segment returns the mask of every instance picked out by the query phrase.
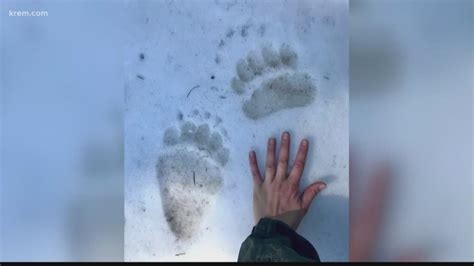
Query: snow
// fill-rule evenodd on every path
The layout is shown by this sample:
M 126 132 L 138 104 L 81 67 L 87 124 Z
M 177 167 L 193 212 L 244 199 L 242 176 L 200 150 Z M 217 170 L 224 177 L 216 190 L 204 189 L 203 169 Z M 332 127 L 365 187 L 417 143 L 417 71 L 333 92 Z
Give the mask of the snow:
M 125 50 L 125 161 L 125 260 L 130 261 L 236 261 L 240 245 L 250 233 L 253 225 L 252 208 L 252 184 L 247 162 L 248 150 L 255 149 L 262 167 L 267 139 L 272 136 L 278 137 L 285 129 L 291 133 L 293 144 L 290 153 L 295 154 L 297 143 L 304 137 L 310 140 L 310 151 L 302 185 L 318 180 L 328 182 L 328 188 L 318 197 L 297 231 L 316 247 L 323 261 L 343 261 L 348 259 L 348 19 L 348 1 L 217 1 L 130 1 L 127 8 L 132 15 L 132 23 L 127 27 L 129 45 Z M 223 183 L 218 193 L 210 196 L 211 203 L 203 215 L 196 234 L 189 240 L 177 240 L 167 223 L 163 210 L 156 166 L 159 157 L 165 150 L 174 149 L 163 141 L 165 130 L 170 127 L 178 128 L 183 122 L 179 120 L 180 116 L 186 121 L 208 125 L 223 138 L 223 146 L 229 149 L 229 162 L 221 167 Z M 237 95 L 231 87 L 231 80 L 237 76 L 236 64 L 251 52 L 259 54 L 262 47 L 272 45 L 276 49 L 285 44 L 290 46 L 298 56 L 296 69 L 287 69 L 310 75 L 317 89 L 317 95 L 309 105 L 292 108 L 286 108 L 257 119 L 247 118 L 241 107 L 252 92 Z M 261 75 L 252 88 L 257 89 L 258 83 L 276 73 L 269 71 Z M 188 142 L 181 145 L 194 145 Z

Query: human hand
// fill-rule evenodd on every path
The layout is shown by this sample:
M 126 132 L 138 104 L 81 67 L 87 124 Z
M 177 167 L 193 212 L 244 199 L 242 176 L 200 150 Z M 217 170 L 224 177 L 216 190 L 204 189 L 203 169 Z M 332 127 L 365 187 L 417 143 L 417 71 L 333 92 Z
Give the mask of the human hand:
M 394 177 L 392 172 L 388 163 L 378 163 L 369 179 L 368 185 L 364 186 L 365 191 L 357 190 L 356 183 L 362 182 L 362 177 L 353 169 L 357 168 L 351 153 L 350 158 L 350 208 L 349 206 L 350 221 L 349 262 L 356 262 L 392 261 L 403 262 L 416 262 L 423 261 L 426 254 L 424 254 L 425 250 L 420 247 L 411 247 L 410 249 L 394 252 L 390 250 L 386 250 L 382 255 L 377 253 L 377 248 L 381 239 L 383 223 L 386 209 L 387 199 L 391 193 L 391 183 Z M 355 197 L 356 194 L 361 194 L 360 198 Z M 392 196 L 392 200 L 398 200 Z
M 296 230 L 311 204 L 316 195 L 326 187 L 326 184 L 322 182 L 316 182 L 306 187 L 302 193 L 299 192 L 299 184 L 304 168 L 309 146 L 308 139 L 303 139 L 300 144 L 293 167 L 288 175 L 288 165 L 290 141 L 290 136 L 288 132 L 283 132 L 282 137 L 277 166 L 275 153 L 276 147 L 276 139 L 271 137 L 268 141 L 266 165 L 264 179 L 260 174 L 256 157 L 255 151 L 249 152 L 249 162 L 254 184 L 253 202 L 253 206 L 255 225 L 262 218 L 266 217 L 279 220 L 289 225 L 292 229 Z

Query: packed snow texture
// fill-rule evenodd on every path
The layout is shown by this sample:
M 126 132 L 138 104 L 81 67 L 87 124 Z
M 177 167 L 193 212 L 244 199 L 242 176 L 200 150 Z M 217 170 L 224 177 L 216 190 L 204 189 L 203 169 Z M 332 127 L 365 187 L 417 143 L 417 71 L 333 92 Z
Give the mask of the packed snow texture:
M 248 150 L 255 149 L 261 166 L 264 166 L 264 152 L 268 137 L 278 137 L 285 130 L 290 132 L 292 139 L 291 153 L 295 154 L 298 142 L 303 138 L 309 139 L 311 147 L 301 186 L 320 180 L 325 181 L 329 186 L 315 201 L 298 231 L 316 247 L 323 261 L 345 261 L 348 256 L 348 68 L 347 1 L 131 1 L 128 7 L 135 21 L 126 29 L 129 33 L 129 44 L 125 52 L 125 183 L 125 260 L 130 261 L 236 261 L 241 242 L 250 234 L 253 225 L 252 208 L 252 183 L 247 160 Z

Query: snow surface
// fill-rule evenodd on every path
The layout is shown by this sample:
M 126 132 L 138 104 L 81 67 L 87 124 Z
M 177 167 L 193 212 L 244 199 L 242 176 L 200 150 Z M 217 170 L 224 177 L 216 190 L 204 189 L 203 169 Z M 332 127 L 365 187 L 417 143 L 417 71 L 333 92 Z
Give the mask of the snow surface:
M 315 201 L 298 231 L 314 245 L 323 261 L 344 261 L 348 259 L 348 19 L 348 1 L 210 1 L 130 1 L 127 8 L 134 18 L 125 30 L 129 33 L 129 44 L 125 51 L 125 101 L 126 105 L 124 129 L 125 137 L 125 260 L 130 261 L 236 261 L 241 242 L 250 234 L 253 225 L 252 208 L 252 184 L 247 161 L 249 149 L 255 149 L 261 166 L 263 166 L 267 139 L 272 136 L 278 137 L 285 129 L 291 133 L 293 142 L 291 153 L 295 154 L 297 143 L 305 136 L 311 143 L 307 165 L 302 181 L 302 186 L 317 180 L 324 180 L 329 186 Z M 221 167 L 223 183 L 217 194 L 210 195 L 210 205 L 204 212 L 196 234 L 189 240 L 176 240 L 165 218 L 156 167 L 158 159 L 163 152 L 174 148 L 163 142 L 165 130 L 170 127 L 180 127 L 184 120 L 207 125 L 223 137 L 222 145 L 229 150 L 229 161 Z M 231 88 L 231 81 L 237 74 L 235 65 L 252 51 L 259 54 L 263 46 L 271 45 L 277 49 L 285 43 L 297 53 L 297 67 L 289 70 L 310 75 L 317 89 L 315 99 L 309 105 L 281 110 L 257 119 L 247 118 L 241 107 L 252 93 L 238 94 Z M 262 74 L 261 81 L 265 81 L 265 75 L 273 73 Z

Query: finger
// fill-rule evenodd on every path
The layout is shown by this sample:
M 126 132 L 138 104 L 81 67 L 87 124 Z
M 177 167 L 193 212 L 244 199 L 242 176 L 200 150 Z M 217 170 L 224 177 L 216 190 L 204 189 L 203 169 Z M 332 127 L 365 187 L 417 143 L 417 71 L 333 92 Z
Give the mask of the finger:
M 376 242 L 379 232 L 382 220 L 382 213 L 388 190 L 390 173 L 388 167 L 384 166 L 379 166 L 374 175 L 371 176 L 369 180 L 369 187 L 362 198 L 360 203 L 354 209 L 350 209 L 350 246 L 351 248 L 349 256 L 351 261 L 366 261 L 372 257 L 372 253 L 376 246 Z M 350 177 L 352 182 L 356 181 L 357 179 L 353 177 Z
M 309 145 L 309 144 L 308 140 L 304 139 L 303 139 L 300 144 L 296 157 L 295 162 L 289 176 L 289 181 L 295 185 L 299 185 L 299 182 L 303 172 L 308 151 Z
M 370 178 L 368 190 L 365 195 L 362 199 L 362 210 L 365 214 L 366 222 L 373 221 L 369 223 L 371 223 L 373 229 L 377 228 L 380 223 L 380 219 L 384 205 L 387 196 L 389 185 L 389 181 L 390 171 L 388 165 L 383 164 L 379 164 L 375 170 L 374 174 Z
M 255 151 L 251 151 L 249 154 L 249 162 L 251 173 L 253 178 L 253 182 L 255 187 L 260 185 L 262 183 L 262 179 L 260 174 L 256 157 Z
M 308 209 L 316 196 L 323 190 L 325 189 L 327 185 L 325 183 L 321 182 L 315 182 L 307 187 L 303 192 L 302 196 L 302 203 L 301 205 L 303 209 Z
M 283 179 L 285 179 L 287 174 L 288 162 L 289 156 L 290 136 L 288 132 L 284 132 L 282 135 L 281 141 L 281 145 L 279 155 L 276 177 L 276 178 Z
M 270 138 L 268 141 L 267 151 L 266 170 L 265 175 L 265 179 L 269 179 L 267 180 L 271 182 L 275 175 L 276 168 L 275 167 L 275 158 L 276 142 L 275 138 Z
M 374 236 L 378 233 L 377 231 L 379 228 L 381 221 L 382 213 L 385 201 L 388 193 L 389 177 L 388 167 L 382 166 L 378 166 L 378 168 L 372 176 L 370 176 L 368 188 L 361 200 L 361 204 L 358 209 L 359 214 L 353 214 L 354 221 L 360 221 L 360 223 L 370 229 L 370 235 Z M 369 232 L 366 233 L 369 235 Z

